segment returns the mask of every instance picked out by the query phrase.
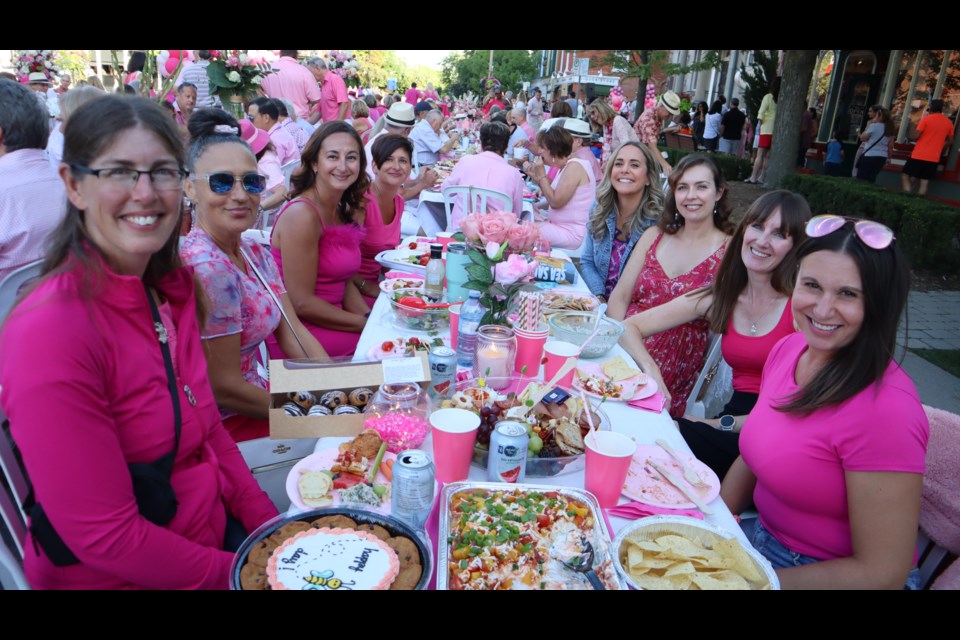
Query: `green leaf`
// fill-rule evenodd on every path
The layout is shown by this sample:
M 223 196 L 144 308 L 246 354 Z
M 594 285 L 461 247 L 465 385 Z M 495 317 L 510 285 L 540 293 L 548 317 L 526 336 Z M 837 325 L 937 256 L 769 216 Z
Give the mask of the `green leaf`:
M 470 290 L 474 290 L 482 292 L 486 292 L 488 288 L 488 284 L 484 283 L 480 283 L 473 280 L 468 280 L 463 286 L 464 289 Z
M 489 268 L 474 264 L 466 265 L 466 270 L 471 280 L 475 280 L 479 282 L 483 282 L 489 284 L 493 282 L 493 276 L 491 273 Z
M 453 240 L 457 242 L 465 242 L 466 240 L 465 236 L 462 231 L 457 231 L 459 232 L 454 233 L 452 237 Z
M 486 255 L 478 251 L 474 250 L 470 250 L 467 254 L 470 260 L 477 265 L 484 267 L 488 269 L 494 264 L 486 257 Z
M 236 86 L 237 84 L 226 79 L 226 69 L 224 66 L 216 64 L 212 64 L 207 67 L 207 74 L 211 84 L 218 87 L 229 88 Z

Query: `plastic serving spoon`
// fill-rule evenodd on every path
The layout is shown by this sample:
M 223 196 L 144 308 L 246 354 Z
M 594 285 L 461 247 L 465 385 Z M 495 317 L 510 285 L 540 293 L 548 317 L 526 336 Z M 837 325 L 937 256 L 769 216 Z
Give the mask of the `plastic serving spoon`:
M 397 303 L 403 306 L 421 310 L 447 308 L 456 303 L 450 302 L 434 304 L 428 304 L 421 298 L 413 296 L 406 296 L 399 299 Z
M 590 342 L 598 335 L 600 328 L 600 324 L 607 308 L 607 304 L 602 302 L 598 309 L 597 319 L 592 333 L 580 347 L 580 353 L 582 353 Z

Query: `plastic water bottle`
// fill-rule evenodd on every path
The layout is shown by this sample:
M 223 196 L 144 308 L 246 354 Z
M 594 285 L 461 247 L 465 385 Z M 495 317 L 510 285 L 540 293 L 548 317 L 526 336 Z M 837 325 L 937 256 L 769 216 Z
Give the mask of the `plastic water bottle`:
M 471 289 L 468 300 L 461 306 L 457 343 L 457 357 L 459 366 L 472 368 L 476 346 L 478 329 L 486 309 L 479 303 L 480 292 Z

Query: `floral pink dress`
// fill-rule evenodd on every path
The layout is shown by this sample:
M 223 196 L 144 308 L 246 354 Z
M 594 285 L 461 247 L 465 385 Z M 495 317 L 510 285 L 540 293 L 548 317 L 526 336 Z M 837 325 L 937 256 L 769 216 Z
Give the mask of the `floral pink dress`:
M 282 318 L 276 304 L 249 266 L 246 273 L 238 268 L 199 225 L 195 225 L 184 239 L 180 252 L 183 262 L 193 267 L 194 273 L 209 301 L 209 315 L 200 335 L 204 339 L 240 334 L 240 370 L 246 382 L 264 389 L 268 388 L 266 380 L 259 375 L 257 368 L 258 345 L 276 330 Z M 264 276 L 279 299 L 285 292 L 281 278 L 273 259 L 264 246 L 253 241 L 241 238 L 241 248 Z M 235 414 L 221 409 L 221 417 L 226 418 Z
M 675 418 L 683 417 L 688 397 L 705 360 L 705 351 L 708 343 L 709 325 L 705 319 L 699 319 L 646 338 L 644 343 L 651 356 L 660 368 L 663 379 L 672 397 L 671 416 Z M 665 273 L 655 253 L 663 234 L 661 233 L 647 252 L 644 266 L 636 285 L 626 318 L 648 309 L 658 306 L 698 288 L 712 284 L 725 251 L 725 244 L 687 273 L 671 279 Z
M 347 281 L 360 270 L 361 262 L 360 246 L 366 230 L 353 223 L 349 224 L 323 227 L 319 241 L 317 273 L 315 296 L 339 308 L 343 308 L 343 300 Z M 331 329 L 316 325 L 301 317 L 302 323 L 318 340 L 331 357 L 353 355 L 360 337 L 360 333 Z M 284 358 L 283 353 L 275 339 L 271 337 L 268 341 L 271 358 Z M 283 274 L 282 253 L 275 247 L 270 248 L 282 278 Z M 305 199 L 295 199 L 286 204 L 278 215 L 278 219 L 292 203 L 303 202 L 315 209 L 318 217 L 321 213 L 313 203 Z

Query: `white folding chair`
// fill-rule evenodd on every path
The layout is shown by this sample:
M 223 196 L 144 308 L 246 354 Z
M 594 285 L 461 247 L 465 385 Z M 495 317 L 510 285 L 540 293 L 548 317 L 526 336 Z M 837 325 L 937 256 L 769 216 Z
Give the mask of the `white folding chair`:
M 13 307 L 23 286 L 31 281 L 40 275 L 42 266 L 42 260 L 38 260 L 22 266 L 18 268 L 6 276 L 0 283 L 0 326 Z
M 13 448 L 12 441 L 8 434 L 6 429 L 0 429 L 0 463 L 7 489 L 0 485 L 0 515 L 7 530 L 10 534 L 17 556 L 22 559 L 24 552 L 24 543 L 27 531 L 26 526 L 27 518 L 22 506 L 29 491 L 29 485 L 17 460 Z M 0 413 L 0 421 L 6 420 L 4 416 Z
M 686 413 L 701 418 L 718 414 L 732 395 L 732 370 L 722 357 L 721 348 L 721 335 L 713 334 L 707 348 L 707 358 L 688 399 Z
M 456 185 L 444 187 L 442 191 L 446 216 L 446 230 L 451 231 L 452 208 L 454 204 L 454 197 L 459 196 L 465 216 L 476 212 L 487 213 L 493 205 L 489 205 L 489 198 L 498 201 L 502 210 L 509 208 L 512 204 L 511 198 L 504 193 L 491 189 L 481 187 Z M 522 211 L 517 213 L 518 218 L 522 215 Z
M 0 586 L 4 590 L 29 590 L 29 586 L 24 575 L 21 564 L 8 547 L 6 543 L 0 540 Z
M 285 185 L 288 190 L 290 189 L 290 183 L 293 172 L 300 166 L 301 162 L 298 158 L 285 164 L 280 168 L 284 179 Z

